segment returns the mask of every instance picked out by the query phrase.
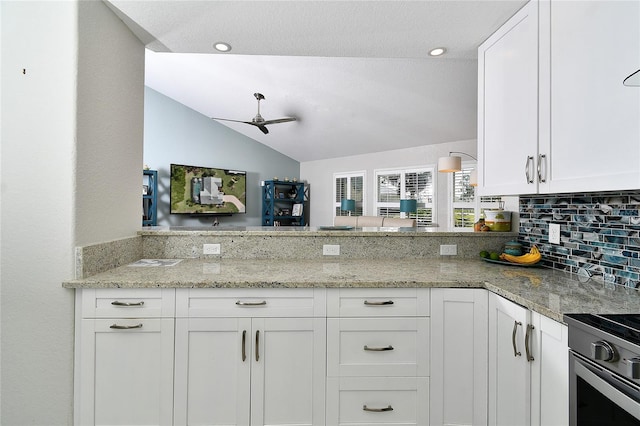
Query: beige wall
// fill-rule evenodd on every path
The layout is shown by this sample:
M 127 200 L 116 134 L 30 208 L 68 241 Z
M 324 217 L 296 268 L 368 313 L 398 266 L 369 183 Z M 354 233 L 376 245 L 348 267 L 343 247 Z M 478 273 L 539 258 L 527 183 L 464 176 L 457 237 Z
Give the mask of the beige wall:
M 143 72 L 144 48 L 101 1 L 1 1 L 0 5 L 1 25 L 1 135 L 0 272 L 1 402 L 0 423 L 4 425 L 69 425 L 73 423 L 73 380 L 74 308 L 73 291 L 62 289 L 61 282 L 74 277 L 74 246 L 133 235 L 141 218 L 140 185 Z

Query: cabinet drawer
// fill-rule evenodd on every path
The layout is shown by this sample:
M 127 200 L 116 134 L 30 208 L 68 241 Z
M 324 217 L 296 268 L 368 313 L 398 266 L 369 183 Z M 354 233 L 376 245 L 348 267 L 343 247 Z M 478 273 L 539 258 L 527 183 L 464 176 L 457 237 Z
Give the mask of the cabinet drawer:
M 341 289 L 329 289 L 327 296 L 327 317 L 360 317 L 375 316 L 379 317 L 398 316 L 429 316 L 429 289 L 421 288 L 368 288 L 364 289 L 345 288 Z
M 176 316 L 183 317 L 324 317 L 326 312 L 326 289 L 301 288 L 291 289 L 256 289 L 241 288 L 237 289 L 176 289 Z
M 376 424 L 393 425 L 408 425 L 425 426 L 429 425 L 429 385 L 428 378 L 394 378 L 328 378 L 327 383 L 327 425 L 372 425 Z
M 429 318 L 421 317 L 412 318 L 328 318 L 327 323 L 328 376 L 402 376 L 411 377 L 429 375 Z
M 174 317 L 175 301 L 175 289 L 153 289 L 82 289 L 81 294 L 82 318 L 139 318 Z

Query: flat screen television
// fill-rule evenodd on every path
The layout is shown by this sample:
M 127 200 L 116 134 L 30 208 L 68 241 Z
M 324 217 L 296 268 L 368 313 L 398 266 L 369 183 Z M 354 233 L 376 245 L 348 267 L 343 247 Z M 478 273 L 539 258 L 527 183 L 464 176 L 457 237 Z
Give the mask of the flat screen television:
M 246 172 L 242 171 L 198 166 L 170 164 L 170 214 L 207 215 L 225 215 L 241 213 L 246 213 Z

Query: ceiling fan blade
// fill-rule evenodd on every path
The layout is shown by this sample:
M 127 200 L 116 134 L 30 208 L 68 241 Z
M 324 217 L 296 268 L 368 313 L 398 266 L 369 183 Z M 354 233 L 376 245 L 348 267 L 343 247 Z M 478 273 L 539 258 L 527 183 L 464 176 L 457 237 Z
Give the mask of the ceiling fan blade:
M 259 124 L 255 123 L 250 123 L 252 124 L 259 128 L 264 134 L 268 134 L 269 132 L 267 128 L 265 127 L 264 123 Z
M 264 125 L 274 124 L 288 122 L 295 121 L 298 119 L 294 117 L 289 117 L 287 118 L 275 119 L 271 120 L 267 120 L 262 123 Z
M 246 121 L 229 119 L 219 118 L 212 117 L 212 119 L 221 121 L 225 121 L 241 123 L 250 124 L 254 124 L 254 123 Z

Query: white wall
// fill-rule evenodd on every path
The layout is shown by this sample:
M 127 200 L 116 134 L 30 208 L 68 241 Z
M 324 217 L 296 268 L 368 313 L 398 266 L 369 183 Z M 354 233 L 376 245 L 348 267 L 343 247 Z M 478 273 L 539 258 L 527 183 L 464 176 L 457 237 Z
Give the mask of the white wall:
M 73 381 L 74 309 L 73 291 L 63 289 L 60 283 L 73 278 L 75 245 L 132 236 L 141 216 L 140 193 L 142 91 L 141 70 L 130 69 L 141 63 L 143 48 L 120 21 L 99 1 L 84 2 L 70 1 L 17 2 L 1 1 L 0 6 L 2 39 L 1 64 L 2 111 L 0 168 L 2 189 L 0 258 L 1 328 L 2 347 L 1 414 L 0 423 L 4 425 L 70 425 L 73 421 Z M 78 36 L 79 19 L 86 34 Z M 130 66 L 121 62 L 120 54 L 132 62 Z M 96 91 L 91 88 L 94 84 L 108 87 Z M 99 59 L 98 66 L 89 65 Z
M 311 184 L 310 199 L 310 224 L 314 226 L 331 225 L 334 217 L 333 198 L 334 183 L 333 174 L 339 172 L 366 171 L 366 181 L 365 186 L 367 203 L 364 214 L 375 215 L 373 207 L 375 192 L 375 170 L 382 169 L 412 167 L 424 167 L 431 166 L 437 169 L 437 161 L 439 157 L 448 155 L 449 151 L 461 151 L 477 157 L 477 144 L 475 140 L 457 141 L 443 144 L 427 145 L 413 148 L 393 150 L 369 154 L 300 163 L 300 176 Z M 448 203 L 447 193 L 450 189 L 449 182 L 452 178 L 451 174 L 436 173 L 435 179 L 437 187 L 437 223 L 446 227 Z M 463 155 L 463 160 L 473 160 Z

